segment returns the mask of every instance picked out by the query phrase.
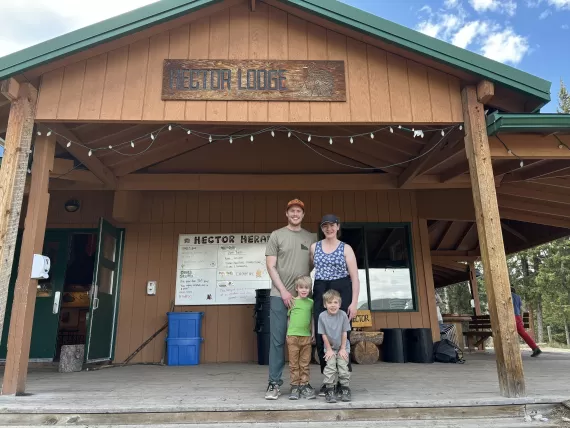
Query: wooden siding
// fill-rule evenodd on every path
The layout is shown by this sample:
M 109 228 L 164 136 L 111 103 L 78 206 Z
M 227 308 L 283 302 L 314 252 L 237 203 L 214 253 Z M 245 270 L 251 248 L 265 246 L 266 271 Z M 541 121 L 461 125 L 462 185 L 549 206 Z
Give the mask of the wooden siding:
M 316 232 L 318 221 L 324 213 L 335 212 L 344 222 L 411 222 L 419 312 L 373 312 L 374 329 L 387 328 L 426 327 L 438 332 L 435 301 L 426 221 L 417 218 L 416 195 L 414 191 L 306 192 L 164 192 L 144 192 L 138 222 L 120 225 L 126 229 L 115 361 L 122 362 L 149 337 L 164 324 L 174 298 L 178 235 L 186 233 L 235 233 L 248 232 L 267 233 L 285 225 L 284 208 L 288 200 L 298 197 L 305 201 L 308 209 L 304 224 L 308 230 Z M 205 311 L 202 334 L 205 339 L 202 348 L 201 362 L 247 362 L 256 360 L 257 350 L 252 305 L 176 306 L 175 311 Z M 96 227 L 100 216 L 111 219 L 113 199 L 112 192 L 97 191 L 85 192 L 79 197 L 67 191 L 52 191 L 47 227 L 84 228 Z M 165 331 L 146 347 L 132 362 L 158 362 L 164 357 Z M 66 213 L 63 207 L 65 201 L 75 196 L 81 201 L 81 209 L 77 214 Z M 146 296 L 146 283 L 149 279 L 158 281 L 157 296 Z
M 37 120 L 84 121 L 187 121 L 271 123 L 375 123 L 446 123 L 460 121 L 462 117 L 459 80 L 453 76 L 309 22 L 260 1 L 255 12 L 249 12 L 245 3 L 230 7 L 180 27 L 151 36 L 105 53 L 96 52 L 92 57 L 43 74 L 37 109 Z M 324 59 L 346 61 L 347 102 L 191 101 L 161 101 L 162 63 L 165 58 L 191 59 L 282 59 L 299 60 Z

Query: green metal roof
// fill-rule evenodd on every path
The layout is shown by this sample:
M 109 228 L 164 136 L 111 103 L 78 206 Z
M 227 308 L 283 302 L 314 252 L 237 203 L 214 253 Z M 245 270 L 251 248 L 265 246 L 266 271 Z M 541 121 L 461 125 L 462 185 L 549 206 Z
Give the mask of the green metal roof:
M 283 3 L 296 7 L 339 24 L 467 72 L 522 93 L 535 99 L 540 107 L 550 101 L 550 82 L 423 34 L 335 0 L 277 0 Z M 93 47 L 127 35 L 219 2 L 223 0 L 163 0 L 158 2 L 64 35 L 4 57 L 0 59 L 0 79 L 4 79 L 49 62 Z
M 490 136 L 499 133 L 555 133 L 570 132 L 570 114 L 507 114 L 493 113 L 486 118 L 487 128 L 487 132 Z

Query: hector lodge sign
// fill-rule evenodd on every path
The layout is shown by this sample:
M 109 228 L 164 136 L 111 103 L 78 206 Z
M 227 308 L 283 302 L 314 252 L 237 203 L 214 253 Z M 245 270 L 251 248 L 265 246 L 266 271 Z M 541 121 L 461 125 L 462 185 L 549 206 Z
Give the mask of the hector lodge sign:
M 227 60 L 182 60 L 168 59 L 164 61 L 162 100 L 223 100 L 282 101 L 346 101 L 346 90 L 344 61 L 315 61 Z

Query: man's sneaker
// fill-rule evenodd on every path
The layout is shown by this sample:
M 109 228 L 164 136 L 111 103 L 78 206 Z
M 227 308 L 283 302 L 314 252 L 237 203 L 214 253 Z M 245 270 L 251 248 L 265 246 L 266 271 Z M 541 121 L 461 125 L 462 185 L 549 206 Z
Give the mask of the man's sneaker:
M 296 385 L 292 385 L 291 388 L 291 392 L 289 396 L 289 400 L 298 400 L 300 397 L 301 393 L 301 389 L 300 387 Z
M 280 394 L 280 390 L 279 385 L 273 383 L 269 383 L 265 396 L 266 401 L 267 400 L 277 400 Z
M 320 388 L 318 396 L 325 397 L 327 389 L 327 387 L 324 383 Z
M 532 353 L 531 357 L 536 357 L 542 353 L 542 351 L 538 347 L 534 349 Z
M 343 386 L 341 389 L 341 399 L 343 402 L 347 402 L 351 401 L 351 392 L 349 387 Z
M 313 387 L 309 384 L 307 384 L 302 387 L 301 394 L 304 398 L 309 399 L 315 399 L 316 397 L 315 391 Z
M 332 387 L 326 389 L 325 398 L 327 403 L 336 403 L 337 401 L 336 396 L 335 398 L 334 388 Z

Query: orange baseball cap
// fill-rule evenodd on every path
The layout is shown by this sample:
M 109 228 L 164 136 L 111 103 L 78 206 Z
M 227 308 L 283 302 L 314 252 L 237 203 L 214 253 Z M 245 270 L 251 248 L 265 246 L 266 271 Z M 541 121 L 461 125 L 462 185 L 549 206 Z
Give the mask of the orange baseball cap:
M 305 206 L 303 202 L 301 200 L 297 199 L 292 199 L 294 200 L 289 201 L 287 205 L 287 210 L 292 206 L 299 206 L 303 211 L 305 210 Z

